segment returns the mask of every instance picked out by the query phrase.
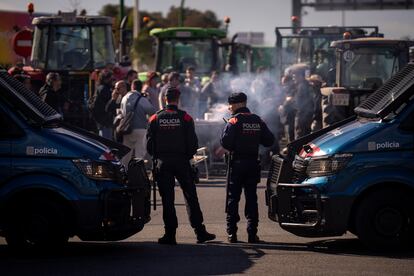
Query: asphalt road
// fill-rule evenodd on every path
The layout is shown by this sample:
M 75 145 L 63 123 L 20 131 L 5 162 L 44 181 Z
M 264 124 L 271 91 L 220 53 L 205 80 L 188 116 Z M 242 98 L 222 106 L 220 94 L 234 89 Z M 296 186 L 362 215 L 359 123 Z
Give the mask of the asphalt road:
M 218 236 L 215 241 L 204 244 L 196 244 L 194 233 L 189 225 L 181 190 L 176 186 L 176 205 L 179 222 L 177 237 L 178 246 L 158 245 L 156 241 L 163 233 L 161 206 L 153 213 L 151 222 L 146 225 L 143 231 L 124 241 L 118 242 L 82 242 L 74 237 L 62 252 L 51 252 L 47 254 L 29 254 L 15 255 L 9 251 L 3 239 L 0 239 L 0 275 L 213 275 L 236 274 L 263 275 L 414 275 L 414 250 L 409 252 L 376 252 L 367 249 L 351 234 L 335 238 L 317 239 L 301 238 L 284 231 L 275 223 L 268 219 L 264 198 L 264 180 L 259 188 L 260 212 L 259 235 L 264 242 L 256 245 L 246 244 L 247 236 L 245 232 L 246 223 L 243 218 L 239 226 L 239 238 L 241 242 L 237 244 L 228 244 L 226 240 L 224 210 L 224 179 L 214 179 L 198 185 L 198 191 L 207 229 Z M 240 209 L 243 215 L 244 201 Z

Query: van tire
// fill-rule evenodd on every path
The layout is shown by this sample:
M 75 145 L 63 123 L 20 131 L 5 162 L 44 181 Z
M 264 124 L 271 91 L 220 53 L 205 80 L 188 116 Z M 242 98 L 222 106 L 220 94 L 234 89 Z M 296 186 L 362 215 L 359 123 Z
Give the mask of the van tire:
M 357 209 L 355 221 L 355 228 L 357 236 L 361 239 L 363 243 L 372 248 L 397 249 L 401 248 L 406 245 L 411 239 L 414 221 L 414 214 L 413 209 L 410 205 L 410 198 L 408 194 L 400 190 L 390 189 L 381 189 L 370 194 L 364 198 Z
M 49 199 L 45 198 L 41 200 L 28 200 L 28 202 L 13 205 L 15 209 L 9 217 L 5 235 L 7 243 L 10 248 L 19 250 L 24 249 L 42 249 L 61 248 L 67 243 L 69 236 L 67 232 L 67 227 L 65 227 L 65 210 L 62 205 Z

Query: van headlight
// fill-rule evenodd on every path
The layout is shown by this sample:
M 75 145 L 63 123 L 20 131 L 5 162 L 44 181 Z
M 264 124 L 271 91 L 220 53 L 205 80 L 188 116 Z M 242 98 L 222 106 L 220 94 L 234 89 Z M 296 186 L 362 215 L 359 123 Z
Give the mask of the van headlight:
M 86 159 L 77 159 L 72 161 L 78 169 L 86 176 L 89 178 L 97 180 L 116 180 L 120 177 L 120 173 L 118 170 L 120 166 L 116 166 L 116 165 L 106 161 L 103 162 Z
M 347 153 L 345 154 L 337 154 L 332 156 L 326 157 L 319 157 L 310 159 L 308 165 L 306 173 L 310 177 L 315 177 L 332 175 L 336 173 L 345 167 L 352 158 L 352 154 Z

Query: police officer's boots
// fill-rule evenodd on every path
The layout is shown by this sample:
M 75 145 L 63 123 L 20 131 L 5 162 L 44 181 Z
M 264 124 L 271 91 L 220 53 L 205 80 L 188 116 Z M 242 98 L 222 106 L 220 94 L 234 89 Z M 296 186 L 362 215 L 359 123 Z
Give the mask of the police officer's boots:
M 248 243 L 260 243 L 261 241 L 259 237 L 255 234 L 253 234 L 249 233 L 248 236 Z
M 206 231 L 206 229 L 204 225 L 203 225 L 199 228 L 195 229 L 195 231 L 197 238 L 197 243 L 203 243 L 207 241 L 213 240 L 217 237 L 216 236 L 215 234 L 212 234 Z
M 229 234 L 228 237 L 228 242 L 231 243 L 237 243 L 238 241 L 237 234 L 235 233 L 231 234 Z
M 158 239 L 158 243 L 160 244 L 175 245 L 177 244 L 176 239 L 176 230 L 165 230 L 165 232 L 164 236 Z

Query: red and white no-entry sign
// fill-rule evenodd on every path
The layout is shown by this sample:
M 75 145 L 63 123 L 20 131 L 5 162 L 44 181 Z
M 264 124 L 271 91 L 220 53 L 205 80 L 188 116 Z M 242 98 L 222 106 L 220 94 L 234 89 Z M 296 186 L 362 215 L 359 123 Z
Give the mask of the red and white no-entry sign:
M 25 58 L 29 57 L 31 55 L 32 45 L 32 31 L 28 30 L 22 30 L 18 32 L 17 32 L 13 38 L 13 48 L 16 54 Z

